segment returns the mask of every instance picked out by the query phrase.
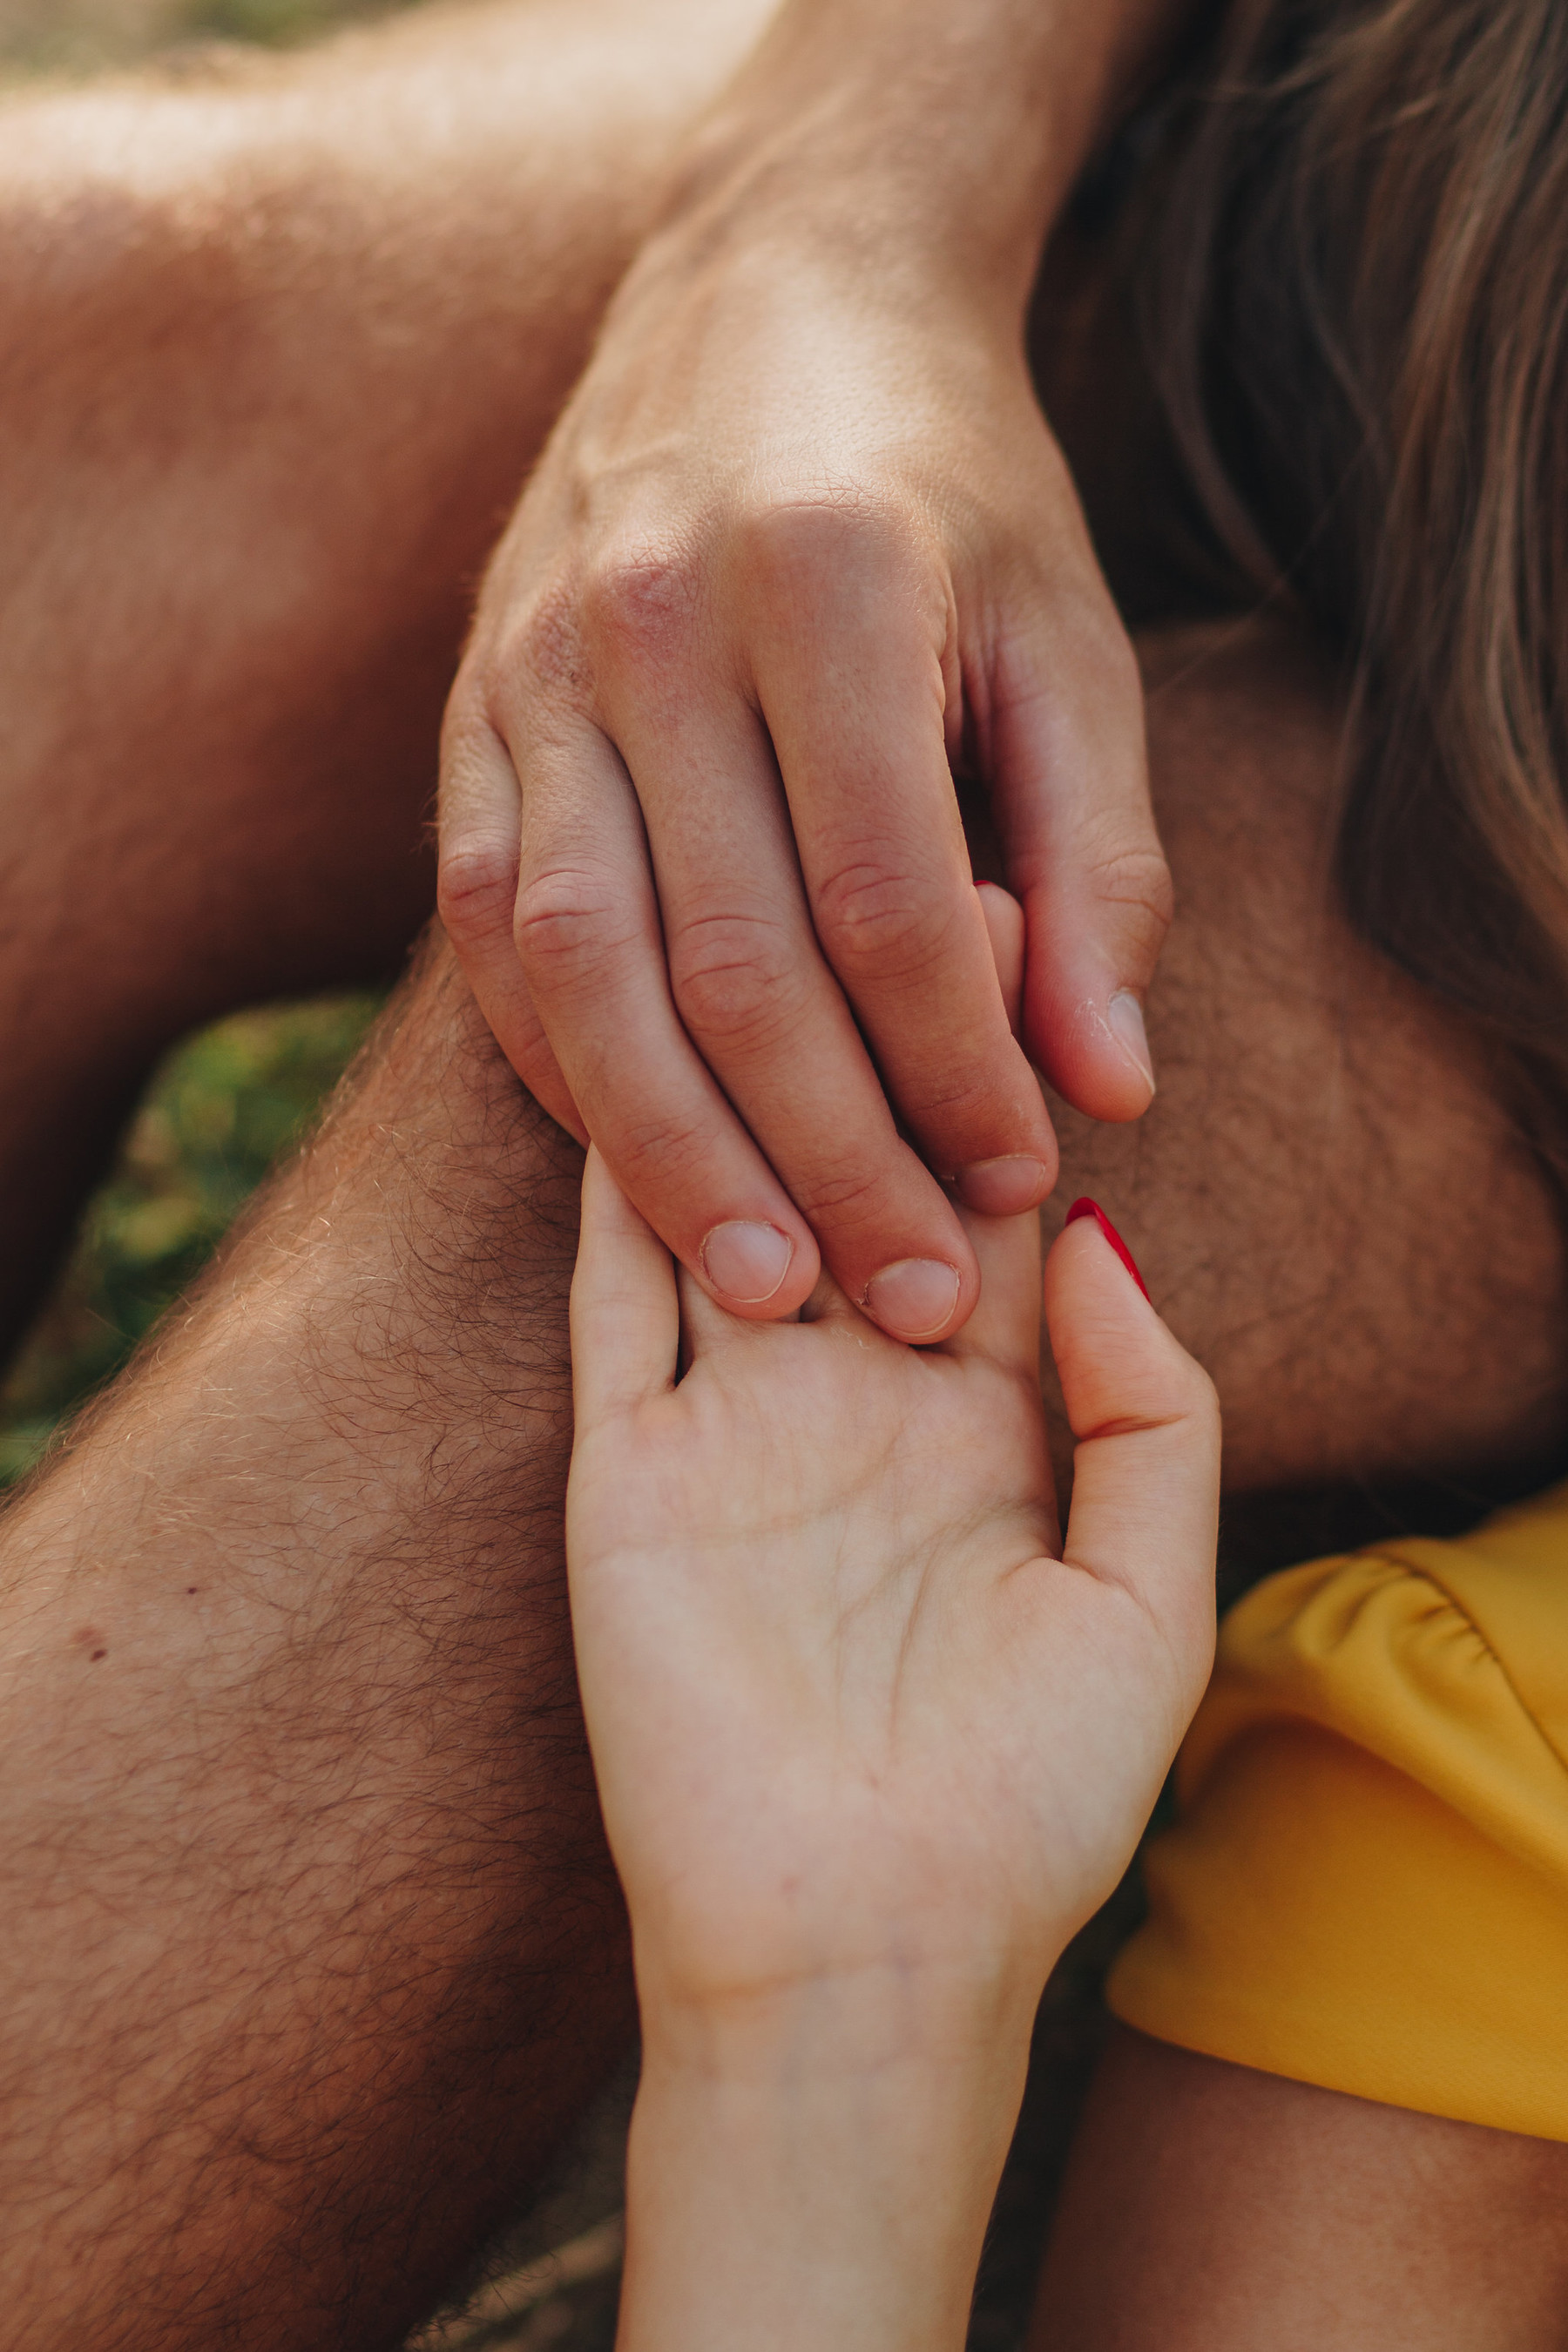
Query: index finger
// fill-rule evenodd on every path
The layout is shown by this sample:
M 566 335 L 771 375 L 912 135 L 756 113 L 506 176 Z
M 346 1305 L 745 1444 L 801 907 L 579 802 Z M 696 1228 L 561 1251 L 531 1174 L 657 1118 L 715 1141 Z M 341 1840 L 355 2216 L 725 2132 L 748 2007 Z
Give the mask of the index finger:
M 778 759 L 816 933 L 872 1050 L 890 1101 L 937 1174 L 954 1181 L 960 1199 L 988 1214 L 1012 1214 L 1038 1203 L 1055 1181 L 1058 1150 L 1040 1088 L 1008 1024 L 983 911 L 974 889 L 946 751 L 942 643 L 946 620 L 931 608 L 936 593 L 883 528 L 826 504 L 773 518 L 773 535 L 748 635 L 753 682 Z
M 581 1433 L 671 1388 L 675 1376 L 679 1322 L 675 1266 L 670 1254 L 619 1187 L 598 1150 L 590 1146 L 584 1171 L 578 1255 L 570 1296 L 570 1327 L 574 1418 Z

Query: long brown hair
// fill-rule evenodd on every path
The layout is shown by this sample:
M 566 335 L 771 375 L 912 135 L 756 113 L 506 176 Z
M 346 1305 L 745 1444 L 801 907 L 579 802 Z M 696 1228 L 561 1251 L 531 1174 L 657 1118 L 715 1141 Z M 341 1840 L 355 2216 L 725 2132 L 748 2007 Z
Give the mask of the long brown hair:
M 1255 594 L 1287 594 L 1346 665 L 1354 721 L 1338 837 L 1339 878 L 1352 919 L 1376 945 L 1489 1032 L 1532 1142 L 1568 1198 L 1568 0 L 1241 0 L 1169 121 L 1164 154 L 1127 226 L 1143 257 L 1145 350 L 1207 542 L 1197 562 Z

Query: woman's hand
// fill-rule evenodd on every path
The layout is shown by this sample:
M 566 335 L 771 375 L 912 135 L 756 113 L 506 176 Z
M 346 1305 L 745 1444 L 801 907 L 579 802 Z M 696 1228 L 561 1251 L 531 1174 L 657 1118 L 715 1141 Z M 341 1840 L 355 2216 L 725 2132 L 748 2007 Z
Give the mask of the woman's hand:
M 824 30 L 810 0 L 795 0 L 743 88 L 708 128 L 669 220 L 622 287 L 595 356 L 495 558 L 449 715 L 443 769 L 441 909 L 479 1000 L 517 1070 L 558 1119 L 598 1145 L 626 1193 L 712 1297 L 753 1318 L 793 1312 L 826 1262 L 846 1294 L 901 1339 L 943 1338 L 973 1307 L 979 1270 L 941 1176 L 983 1213 L 1020 1212 L 1050 1189 L 1057 1151 L 1039 1089 L 1000 1002 L 952 789 L 955 763 L 986 783 L 1030 941 L 1023 1043 L 1067 1097 L 1100 1118 L 1136 1117 L 1153 1091 L 1139 1006 L 1168 919 L 1168 880 L 1148 804 L 1138 675 L 1025 368 L 1020 320 L 1047 221 L 1126 61 L 1113 34 L 1182 13 L 1156 1 L 858 3 Z
M 737 2011 L 830 1974 L 889 1966 L 963 1979 L 1018 1968 L 1032 1982 L 1114 1885 L 1129 1858 L 1210 1665 L 1218 1447 L 1214 1395 L 1089 1216 L 1072 1221 L 1052 1251 L 1045 1283 L 1049 1334 L 1077 1444 L 1072 1516 L 1058 1539 L 1039 1393 L 1040 1274 L 1037 1220 L 970 1221 L 986 1286 L 966 1328 L 941 1348 L 914 1352 L 887 1339 L 828 1283 L 800 1322 L 752 1326 L 719 1310 L 670 1258 L 592 1154 L 572 1313 L 576 1437 L 568 1502 L 568 1552 L 582 1685 L 605 1816 L 637 1925 L 641 1990 L 659 2017 Z
M 1092 1217 L 1071 1222 L 1053 1250 L 1044 1283 L 1050 1337 L 1077 1444 L 1072 1517 L 1058 1541 L 1039 1401 L 1037 1221 L 970 1222 L 984 1286 L 970 1323 L 942 1349 L 914 1353 L 888 1339 L 828 1284 L 799 1324 L 753 1325 L 725 1316 L 672 1261 L 592 1154 L 572 1316 L 577 1435 L 568 1499 L 568 1556 L 582 1688 L 606 1823 L 631 1911 L 645 2038 L 644 2095 L 633 2147 L 632 2343 L 795 2342 L 789 2330 L 748 2336 L 735 2315 L 785 2298 L 805 2344 L 958 2342 L 981 2234 L 1017 2104 L 1030 2022 L 1049 1965 L 1124 1869 L 1204 1681 L 1211 1656 L 1219 1431 L 1212 1389 L 1161 1322 Z

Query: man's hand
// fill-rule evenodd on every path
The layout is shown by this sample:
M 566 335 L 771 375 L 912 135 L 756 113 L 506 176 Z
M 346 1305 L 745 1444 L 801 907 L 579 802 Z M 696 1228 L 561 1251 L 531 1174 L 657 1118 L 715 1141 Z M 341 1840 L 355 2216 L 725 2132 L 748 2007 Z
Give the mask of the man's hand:
M 890 87 L 888 11 L 868 5 L 834 85 L 782 36 L 755 100 L 719 123 L 669 223 L 637 265 L 493 566 L 448 717 L 443 778 L 441 910 L 480 1002 L 520 1074 L 563 1125 L 597 1143 L 622 1186 L 687 1267 L 731 1310 L 765 1319 L 800 1306 L 825 1260 L 845 1292 L 896 1337 L 937 1339 L 961 1325 L 977 1297 L 977 1263 L 941 1179 L 984 1213 L 1016 1213 L 1049 1191 L 1057 1150 L 1037 1082 L 1005 1016 L 955 806 L 954 765 L 986 784 L 1029 937 L 1023 1043 L 1068 1099 L 1100 1118 L 1137 1117 L 1153 1091 L 1140 1005 L 1169 916 L 1169 884 L 1148 803 L 1138 674 L 1025 369 L 1020 317 L 1069 139 L 1033 84 L 1074 92 L 1088 122 L 1110 68 L 1105 24 L 1163 13 L 1149 5 L 1061 13 L 1053 83 L 1005 0 L 987 0 L 994 55 L 939 9 L 952 58 L 927 50 L 922 88 L 951 109 L 946 135 L 904 90 L 896 138 L 877 113 L 869 58 Z M 904 25 L 897 54 L 937 35 Z
M 568 1566 L 581 1684 L 605 1818 L 631 1910 L 646 2054 L 633 2149 L 628 2345 L 732 2343 L 746 2308 L 764 2313 L 768 2345 L 923 2346 L 961 2340 L 974 2256 L 1016 2111 L 1031 2018 L 1053 1958 L 1124 1869 L 1205 1676 L 1212 1652 L 1219 1426 L 1210 1383 L 1169 1334 L 1094 1218 L 1072 1222 L 1053 1248 L 1045 1285 L 1050 1335 L 1078 1445 L 1072 1517 L 1059 1541 L 1040 1415 L 1038 1221 L 973 1221 L 984 1289 L 970 1323 L 944 1348 L 921 1353 L 891 1342 L 827 1284 L 802 1324 L 753 1325 L 725 1315 L 684 1275 L 591 1155 L 572 1316 L 576 1443 L 568 1496 Z

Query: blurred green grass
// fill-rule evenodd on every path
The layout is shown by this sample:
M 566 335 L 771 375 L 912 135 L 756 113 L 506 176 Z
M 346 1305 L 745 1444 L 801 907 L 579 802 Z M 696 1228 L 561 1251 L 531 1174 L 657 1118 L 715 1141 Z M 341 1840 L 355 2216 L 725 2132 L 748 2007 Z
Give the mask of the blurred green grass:
M 418 0 L 0 0 L 0 68 L 13 72 L 82 74 L 134 64 L 164 49 L 216 39 L 271 47 L 288 47 L 350 23 L 368 21 L 416 4 Z
M 345 23 L 368 21 L 416 4 L 417 0 L 184 0 L 174 19 L 180 38 L 219 38 L 272 46 L 285 46 L 302 41 Z
M 164 1059 L 126 1133 L 111 1172 L 89 1203 L 80 1238 L 51 1300 L 0 1394 L 0 1486 L 14 1481 L 37 1461 L 56 1429 L 88 1394 L 119 1370 L 137 1343 L 195 1278 L 240 1207 L 273 1163 L 300 1135 L 358 1046 L 382 1000 L 375 994 L 354 994 L 242 1013 L 195 1034 Z

